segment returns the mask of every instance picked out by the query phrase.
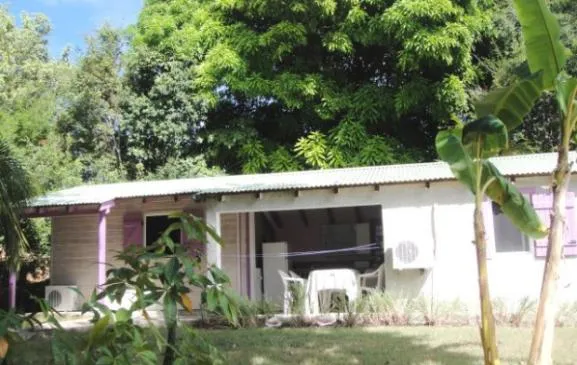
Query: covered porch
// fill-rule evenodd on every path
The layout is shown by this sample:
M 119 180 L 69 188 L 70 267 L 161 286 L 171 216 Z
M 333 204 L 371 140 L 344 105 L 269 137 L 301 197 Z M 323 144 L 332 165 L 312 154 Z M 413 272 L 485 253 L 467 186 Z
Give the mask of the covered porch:
M 377 205 L 347 207 L 259 212 L 255 213 L 255 268 L 256 272 L 254 286 L 256 298 L 282 305 L 285 313 L 289 312 L 294 298 L 294 284 L 301 284 L 306 303 L 305 307 L 310 312 L 318 311 L 314 304 L 320 302 L 327 311 L 327 297 L 343 294 L 348 301 L 360 298 L 362 287 L 369 282 L 372 290 L 384 290 L 384 275 L 381 267 L 384 262 L 382 233 L 381 207 Z M 376 274 L 370 278 L 360 276 L 371 272 Z
M 207 205 L 206 215 L 209 223 L 216 227 L 222 236 L 224 243 L 209 261 L 218 262 L 231 277 L 236 273 L 239 280 L 233 280 L 241 293 L 253 300 L 274 303 L 287 313 L 286 298 L 291 286 L 296 283 L 302 284 L 307 300 L 315 296 L 312 307 L 308 308 L 312 314 L 318 313 L 318 301 L 328 294 L 343 294 L 348 301 L 359 299 L 365 289 L 386 291 L 386 273 L 392 265 L 390 258 L 387 264 L 383 236 L 383 207 L 378 203 L 379 188 L 371 186 L 359 188 L 327 189 L 293 192 L 260 192 L 253 194 L 233 194 L 216 197 L 215 202 Z M 227 243 L 236 230 L 236 250 Z M 240 211 L 234 211 L 237 205 Z

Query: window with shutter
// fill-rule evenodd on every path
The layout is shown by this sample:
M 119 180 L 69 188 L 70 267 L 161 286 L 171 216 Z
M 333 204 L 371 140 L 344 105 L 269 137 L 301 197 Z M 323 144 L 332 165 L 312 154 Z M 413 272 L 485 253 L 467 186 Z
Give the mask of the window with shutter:
M 125 214 L 123 221 L 123 247 L 126 247 L 130 245 L 143 245 L 143 218 L 141 212 L 133 212 Z
M 529 239 L 524 233 L 520 232 L 518 228 L 514 226 L 501 210 L 498 204 L 492 203 L 492 214 L 495 238 L 495 248 L 497 253 L 514 252 L 530 252 L 530 247 Z
M 166 215 L 150 215 L 145 217 L 145 226 L 146 240 L 145 245 L 148 246 L 153 245 L 162 235 L 169 227 L 172 223 L 178 222 L 178 218 L 173 218 Z M 181 234 L 180 230 L 175 230 L 171 232 L 170 237 L 174 243 L 181 243 Z
M 553 205 L 553 195 L 550 193 L 535 193 L 531 195 L 531 202 L 537 213 L 542 222 L 548 227 L 550 226 L 550 219 L 551 209 Z M 548 240 L 548 236 L 543 238 L 534 240 L 535 250 L 535 257 L 545 257 L 547 252 Z
M 566 256 L 573 256 L 577 255 L 577 240 L 575 222 L 575 194 L 572 192 L 568 192 L 566 199 L 566 218 L 564 242 L 563 254 Z M 551 217 L 553 205 L 553 193 L 536 193 L 531 195 L 531 203 L 544 224 L 549 228 L 551 221 Z M 535 257 L 546 257 L 548 244 L 548 236 L 540 239 L 535 239 Z

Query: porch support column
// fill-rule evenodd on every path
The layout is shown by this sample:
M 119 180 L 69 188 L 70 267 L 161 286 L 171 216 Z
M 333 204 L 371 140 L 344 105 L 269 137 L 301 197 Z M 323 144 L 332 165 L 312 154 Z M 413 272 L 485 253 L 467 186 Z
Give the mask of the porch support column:
M 249 255 L 249 275 L 250 285 L 249 298 L 256 299 L 257 288 L 255 288 L 255 277 L 256 261 L 255 238 L 255 216 L 254 212 L 248 212 L 248 226 L 249 232 L 248 236 L 249 244 L 249 249 L 247 254 Z M 260 290 L 260 288 L 257 289 Z
M 106 281 L 106 267 L 107 261 L 106 257 L 107 247 L 107 216 L 110 212 L 111 208 L 114 207 L 114 201 L 110 201 L 102 204 L 99 209 L 98 232 L 98 261 L 97 290 L 100 292 L 102 288 Z
M 207 240 L 207 251 L 206 258 L 208 266 L 214 265 L 219 268 L 222 268 L 221 245 L 217 241 L 208 235 Z M 210 206 L 206 208 L 206 223 L 213 228 L 220 237 L 221 235 L 220 219 L 220 215 L 214 208 Z
M 16 307 L 16 294 L 17 276 L 16 272 L 10 270 L 9 275 L 9 308 L 11 309 L 15 309 Z

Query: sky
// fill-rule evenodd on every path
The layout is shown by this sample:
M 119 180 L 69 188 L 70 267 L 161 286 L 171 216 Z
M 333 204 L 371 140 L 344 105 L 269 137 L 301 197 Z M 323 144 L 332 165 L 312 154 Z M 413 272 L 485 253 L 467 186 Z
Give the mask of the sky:
M 113 26 L 120 27 L 135 23 L 143 4 L 143 0 L 0 0 L 0 4 L 7 4 L 10 12 L 17 18 L 22 11 L 33 13 L 42 13 L 48 16 L 52 24 L 52 32 L 48 39 L 51 57 L 59 57 L 63 49 L 68 45 L 82 48 L 85 36 L 91 33 L 101 25 L 107 22 Z

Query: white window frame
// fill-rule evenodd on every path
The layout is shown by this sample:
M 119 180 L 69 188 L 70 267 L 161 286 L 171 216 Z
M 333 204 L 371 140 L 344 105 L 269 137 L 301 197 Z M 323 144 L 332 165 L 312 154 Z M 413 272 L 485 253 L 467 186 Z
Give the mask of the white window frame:
M 154 212 L 150 212 L 143 215 L 143 237 L 143 241 L 142 243 L 143 247 L 146 247 L 147 239 L 147 218 L 149 217 L 162 216 L 167 216 L 167 217 L 173 214 L 179 213 L 181 211 L 156 211 Z M 182 234 L 181 236 L 181 241 L 182 239 Z M 178 242 L 181 243 L 183 242 Z
M 529 248 L 528 250 L 516 251 L 499 251 L 498 249 L 499 239 L 498 241 L 497 227 L 495 223 L 496 216 L 495 213 L 492 213 L 493 225 L 494 249 L 494 254 L 499 255 L 534 255 L 534 240 L 526 234 L 520 231 L 517 227 L 513 226 L 516 230 L 520 233 L 523 247 Z M 501 213 L 505 219 L 509 219 L 502 213 Z

